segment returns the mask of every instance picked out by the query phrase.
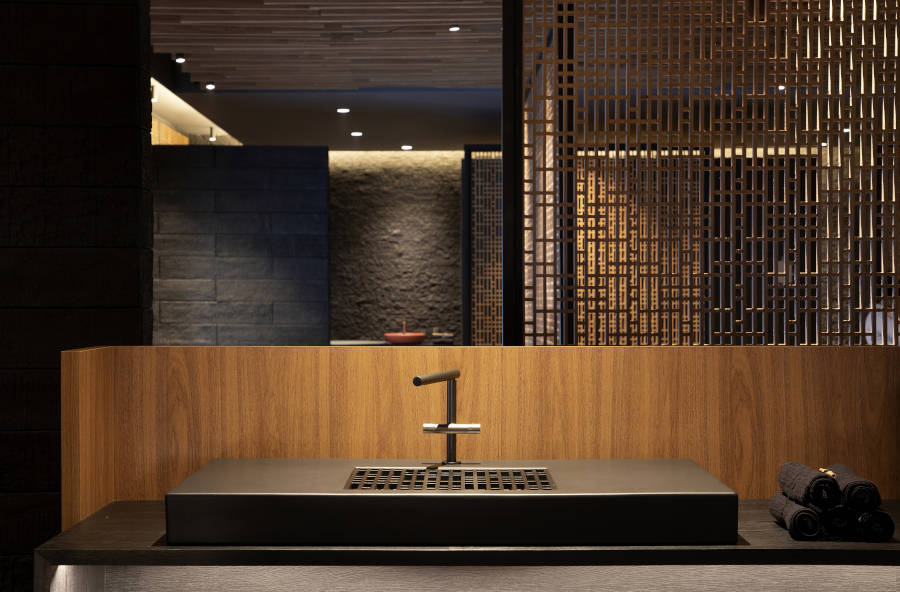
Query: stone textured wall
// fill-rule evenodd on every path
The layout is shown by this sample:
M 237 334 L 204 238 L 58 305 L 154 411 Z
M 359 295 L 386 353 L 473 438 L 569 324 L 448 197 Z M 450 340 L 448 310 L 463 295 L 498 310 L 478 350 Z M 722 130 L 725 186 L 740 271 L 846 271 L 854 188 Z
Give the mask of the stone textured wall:
M 328 344 L 328 155 L 325 147 L 257 147 L 157 146 L 153 148 L 155 190 L 154 305 L 153 343 L 169 345 L 320 345 Z
M 152 204 L 145 168 L 150 149 L 149 42 L 149 3 L 145 0 L 90 1 L 90 0 L 0 2 L 0 66 L 3 72 L 0 94 L 0 591 L 32 589 L 32 550 L 60 530 L 60 350 L 92 346 L 150 343 Z
M 330 279 L 332 339 L 381 339 L 384 331 L 399 330 L 404 319 L 410 330 L 431 330 L 435 327 L 455 332 L 455 343 L 461 343 L 460 185 L 462 151 L 348 151 L 330 153 L 330 196 L 329 229 L 331 242 Z

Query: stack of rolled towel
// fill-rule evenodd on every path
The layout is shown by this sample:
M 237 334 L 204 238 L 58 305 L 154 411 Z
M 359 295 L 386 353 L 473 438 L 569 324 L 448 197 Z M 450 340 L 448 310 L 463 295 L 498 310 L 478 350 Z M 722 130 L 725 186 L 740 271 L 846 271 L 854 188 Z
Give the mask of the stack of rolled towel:
M 852 469 L 842 464 L 834 464 L 825 468 L 815 469 L 799 462 L 788 462 L 781 466 L 778 479 L 781 490 L 772 497 L 769 508 L 776 521 L 788 530 L 792 538 L 799 540 L 814 540 L 818 539 L 839 540 L 887 541 L 894 535 L 894 521 L 888 513 L 879 508 L 881 499 L 877 486 L 872 482 L 857 475 Z

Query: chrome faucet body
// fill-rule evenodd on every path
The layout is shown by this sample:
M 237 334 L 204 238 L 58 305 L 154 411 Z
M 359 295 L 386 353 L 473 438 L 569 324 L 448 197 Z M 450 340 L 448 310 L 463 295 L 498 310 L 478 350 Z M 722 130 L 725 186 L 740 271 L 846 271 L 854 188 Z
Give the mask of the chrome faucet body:
M 447 382 L 447 410 L 447 419 L 445 424 L 423 423 L 423 433 L 446 434 L 446 458 L 442 464 L 448 465 L 458 464 L 456 449 L 456 434 L 480 434 L 480 424 L 456 424 L 457 389 L 456 379 L 460 377 L 460 370 L 449 370 L 430 374 L 413 377 L 413 385 L 419 386 L 441 382 Z

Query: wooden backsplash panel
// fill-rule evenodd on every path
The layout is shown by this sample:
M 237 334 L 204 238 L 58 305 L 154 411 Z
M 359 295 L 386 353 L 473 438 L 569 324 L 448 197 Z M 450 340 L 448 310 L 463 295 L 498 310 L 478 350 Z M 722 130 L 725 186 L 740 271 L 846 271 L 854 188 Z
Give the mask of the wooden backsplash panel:
M 444 386 L 413 387 L 411 380 L 415 374 L 460 367 L 458 419 L 482 424 L 482 434 L 458 438 L 461 459 L 511 459 L 684 457 L 693 459 L 745 498 L 766 497 L 775 491 L 778 465 L 787 460 L 801 460 L 814 465 L 843 461 L 877 482 L 886 497 L 900 497 L 900 425 L 900 351 L 894 348 L 782 347 L 372 347 L 117 347 L 63 352 L 63 521 L 66 528 L 113 499 L 157 499 L 213 457 L 443 458 L 444 437 L 422 434 L 421 423 L 444 420 Z

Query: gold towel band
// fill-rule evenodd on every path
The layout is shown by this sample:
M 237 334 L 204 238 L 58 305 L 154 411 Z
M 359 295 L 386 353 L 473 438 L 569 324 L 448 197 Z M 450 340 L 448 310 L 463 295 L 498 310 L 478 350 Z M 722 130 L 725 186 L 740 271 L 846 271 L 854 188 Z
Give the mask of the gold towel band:
M 830 470 L 825 468 L 819 467 L 818 470 L 819 471 L 826 474 L 827 475 L 832 478 L 836 478 L 836 476 L 834 472 Z

